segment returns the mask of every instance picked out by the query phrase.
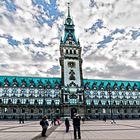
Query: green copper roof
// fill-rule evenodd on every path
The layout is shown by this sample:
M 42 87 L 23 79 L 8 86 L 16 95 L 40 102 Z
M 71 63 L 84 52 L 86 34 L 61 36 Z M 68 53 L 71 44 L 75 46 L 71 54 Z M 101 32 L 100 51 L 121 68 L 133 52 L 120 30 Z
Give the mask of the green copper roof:
M 114 84 L 116 83 L 118 87 L 123 83 L 125 87 L 128 85 L 128 82 L 132 88 L 133 87 L 135 83 L 137 86 L 139 90 L 140 88 L 140 81 L 123 81 L 119 80 L 121 81 L 117 80 L 103 80 L 89 79 L 85 79 L 83 80 L 84 84 L 85 85 L 88 81 L 90 89 L 92 87 L 93 83 L 97 83 L 97 88 L 102 82 L 103 84 L 104 89 L 106 87 L 108 83 L 110 83 L 110 87 L 113 88 Z
M 31 80 L 33 80 L 36 86 L 37 84 L 38 86 L 38 82 L 41 80 L 42 81 L 44 85 L 48 82 L 50 82 L 51 86 L 54 87 L 56 80 L 60 85 L 61 83 L 61 79 L 59 78 L 51 78 L 37 77 L 27 77 L 13 76 L 0 76 L 0 81 L 2 84 L 3 85 L 5 79 L 8 78 L 6 79 L 10 82 L 10 86 L 12 82 L 15 78 L 19 84 L 20 85 L 21 85 L 21 81 L 24 80 L 26 81 L 27 85 L 28 86 Z
M 75 31 L 74 26 L 75 26 L 70 14 L 70 10 L 69 3 L 68 4 L 68 15 L 65 21 L 65 25 L 64 23 L 65 29 L 65 33 L 64 37 L 61 41 L 61 43 L 65 44 L 69 37 L 73 38 L 72 39 L 72 41 L 74 41 L 76 45 L 79 45 L 77 39 L 76 39 L 74 31 Z
M 48 82 L 51 84 L 52 88 L 55 86 L 56 82 L 59 83 L 60 87 L 61 85 L 61 78 L 49 78 L 45 77 L 47 78 L 41 77 L 28 77 L 12 76 L 0 76 L 0 82 L 3 87 L 4 81 L 6 79 L 6 77 L 9 82 L 10 82 L 10 86 L 12 86 L 12 83 L 15 78 L 19 84 L 19 86 L 21 85 L 21 81 L 24 80 L 25 80 L 27 84 L 27 88 L 29 85 L 31 80 L 33 80 L 36 86 L 37 86 L 40 80 L 41 80 L 44 85 L 46 85 L 47 81 Z M 85 86 L 88 82 L 90 88 L 92 88 L 92 86 L 95 82 L 98 88 L 100 84 L 103 83 L 103 87 L 106 88 L 107 84 L 110 83 L 110 87 L 113 88 L 114 84 L 116 83 L 119 88 L 122 83 L 123 83 L 125 87 L 126 87 L 129 83 L 131 87 L 135 86 L 133 85 L 136 84 L 138 89 L 140 89 L 140 81 L 127 81 L 111 80 L 104 80 L 88 79 L 84 79 L 83 82 Z

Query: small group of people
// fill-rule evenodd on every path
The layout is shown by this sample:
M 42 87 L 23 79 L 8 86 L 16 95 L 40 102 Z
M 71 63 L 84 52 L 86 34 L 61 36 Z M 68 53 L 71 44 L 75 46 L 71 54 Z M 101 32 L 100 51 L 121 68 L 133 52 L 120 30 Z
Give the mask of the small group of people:
M 73 121 L 74 135 L 74 139 L 77 139 L 77 131 L 78 133 L 78 139 L 81 139 L 80 124 L 81 117 L 77 114 L 74 114 Z M 69 132 L 70 123 L 68 119 L 68 118 L 65 119 L 66 133 Z
M 79 114 L 74 114 L 73 121 L 74 135 L 74 139 L 77 139 L 77 135 L 79 140 L 80 139 L 81 139 L 80 125 L 81 117 L 80 118 Z M 42 131 L 41 135 L 42 137 L 46 137 L 46 132 L 48 128 L 49 124 L 47 117 L 48 116 L 44 116 L 40 122 L 40 124 L 42 127 Z M 66 133 L 70 132 L 69 131 L 70 123 L 68 118 L 65 119 Z M 52 124 L 53 122 L 55 126 L 57 124 L 55 123 L 57 121 L 58 124 L 59 125 L 60 125 L 60 121 L 58 118 L 58 121 L 57 120 L 57 118 L 56 120 L 52 120 L 54 121 L 50 123 Z M 78 136 L 77 134 L 78 131 Z
M 24 117 L 23 116 L 19 116 L 19 124 L 22 124 L 20 123 L 24 124 Z
M 59 117 L 55 117 L 57 118 L 53 118 L 51 121 L 51 125 L 56 125 L 56 122 L 59 126 L 61 124 L 60 119 Z

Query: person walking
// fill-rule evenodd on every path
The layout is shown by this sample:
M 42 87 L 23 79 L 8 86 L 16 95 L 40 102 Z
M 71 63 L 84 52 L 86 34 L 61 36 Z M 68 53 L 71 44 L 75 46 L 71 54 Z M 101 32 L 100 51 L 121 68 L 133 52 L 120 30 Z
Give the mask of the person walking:
M 19 118 L 19 124 L 21 124 L 22 119 L 20 115 Z
M 80 123 L 81 117 L 77 114 L 73 117 L 73 121 L 74 133 L 74 139 L 77 139 L 77 134 L 76 134 L 78 130 L 78 138 L 81 139 L 80 125 Z
M 54 125 L 56 125 L 56 118 L 54 118 Z
M 22 116 L 22 122 L 24 125 L 24 116 Z
M 65 120 L 66 132 L 66 133 L 69 132 L 70 122 L 69 124 L 69 119 L 67 117 Z
M 42 127 L 42 135 L 41 133 L 42 137 L 46 137 L 46 132 L 49 125 L 48 120 L 47 122 L 47 117 L 45 115 L 40 122 L 40 124 Z

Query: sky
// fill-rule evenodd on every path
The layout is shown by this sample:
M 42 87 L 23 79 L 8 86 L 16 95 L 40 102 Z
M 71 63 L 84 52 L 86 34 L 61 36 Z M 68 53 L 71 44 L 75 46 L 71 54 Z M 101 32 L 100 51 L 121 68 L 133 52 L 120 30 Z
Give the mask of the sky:
M 83 76 L 85 79 L 124 80 L 139 81 L 140 77 L 140 13 L 139 15 L 140 0 L 0 0 L 0 75 L 24 76 L 37 77 L 61 77 L 60 71 L 61 71 L 59 62 L 60 52 L 59 53 L 60 45 L 60 39 L 64 34 L 64 22 L 67 16 L 67 2 L 70 2 L 71 18 L 72 16 L 75 26 L 75 33 L 77 38 L 79 38 L 82 49 L 83 69 Z

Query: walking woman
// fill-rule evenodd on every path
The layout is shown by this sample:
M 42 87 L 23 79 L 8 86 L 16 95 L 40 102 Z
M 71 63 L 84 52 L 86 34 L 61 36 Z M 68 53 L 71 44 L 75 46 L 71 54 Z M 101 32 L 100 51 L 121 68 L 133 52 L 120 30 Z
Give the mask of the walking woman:
M 69 130 L 70 125 L 69 120 L 67 117 L 65 120 L 66 132 L 66 134 Z

